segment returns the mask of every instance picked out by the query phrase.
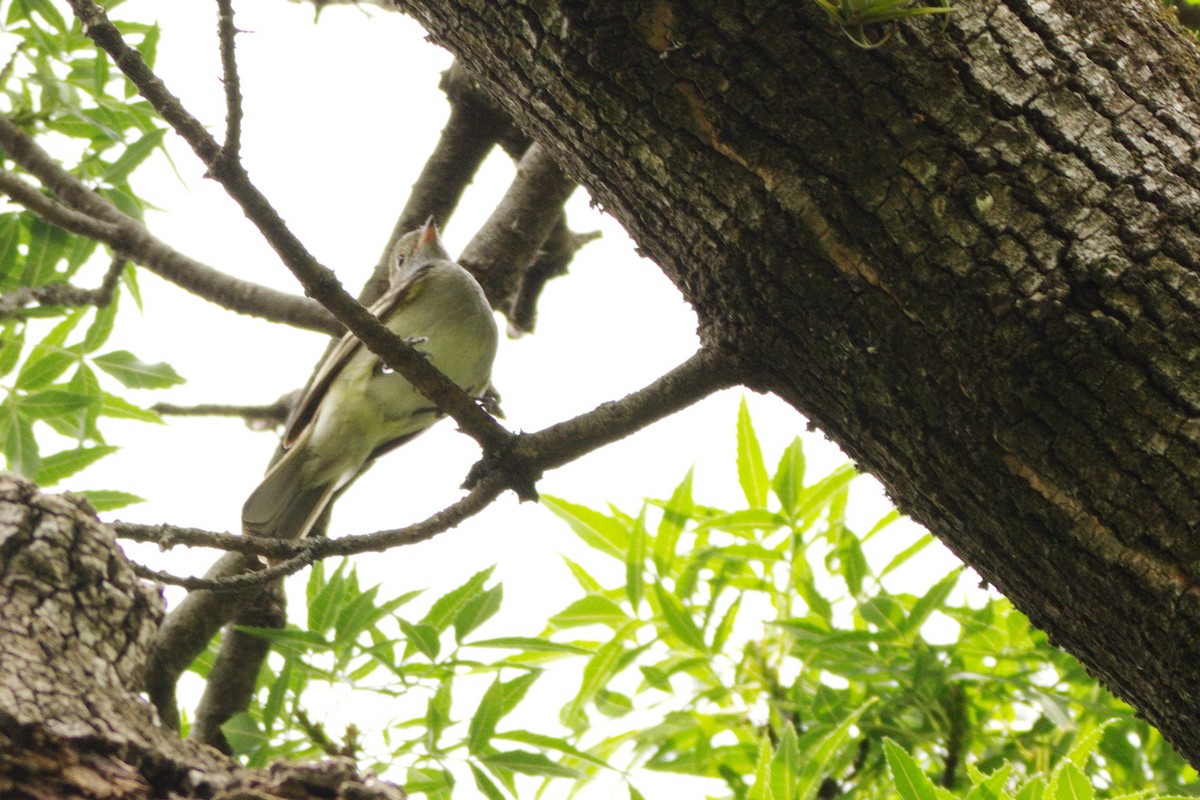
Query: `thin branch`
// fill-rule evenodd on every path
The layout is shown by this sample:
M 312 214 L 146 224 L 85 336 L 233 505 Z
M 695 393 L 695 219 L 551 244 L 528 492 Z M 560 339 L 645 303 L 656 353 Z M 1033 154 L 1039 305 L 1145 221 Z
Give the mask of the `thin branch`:
M 0 114 L 0 150 L 35 177 L 62 202 L 57 202 L 9 171 L 0 171 L 0 189 L 14 200 L 55 225 L 103 243 L 168 281 L 204 299 L 233 311 L 296 327 L 336 335 L 345 329 L 319 304 L 309 299 L 238 279 L 192 259 L 158 240 L 142 223 L 125 215 L 67 171 L 8 118 Z
M 234 160 L 240 157 L 241 131 L 243 115 L 242 98 L 235 52 L 235 39 L 238 31 L 235 26 L 232 0 L 217 0 L 218 10 L 218 31 L 223 78 L 226 101 L 226 125 L 223 152 L 226 159 Z
M 94 289 L 85 289 L 65 283 L 58 283 L 37 287 L 21 287 L 0 297 L 0 319 L 24 318 L 27 314 L 27 306 L 35 303 L 42 306 L 73 306 L 93 305 L 97 307 L 106 307 L 112 302 L 119 279 L 127 263 L 127 259 L 119 255 L 114 256 L 99 286 Z
M 468 481 L 474 485 L 467 496 L 418 524 L 402 528 L 332 539 L 277 540 L 190 529 L 116 522 L 111 525 L 119 537 L 145 542 L 156 542 L 164 549 L 180 545 L 208 547 L 289 559 L 286 563 L 382 551 L 423 541 L 454 527 L 483 509 L 506 489 L 520 489 L 534 477 L 625 437 L 713 393 L 736 383 L 736 372 L 723 356 L 703 349 L 676 368 L 619 401 L 605 403 L 591 411 L 537 432 L 517 436 L 514 447 L 505 455 L 482 461 L 472 470 L 480 475 Z M 171 580 L 160 575 L 159 579 L 185 586 L 217 590 L 238 589 L 267 582 L 260 571 L 253 581 L 190 578 Z
M 150 411 L 166 416 L 195 417 L 233 417 L 242 419 L 255 430 L 282 425 L 286 420 L 292 406 L 288 401 L 289 395 L 269 405 L 246 405 L 200 404 L 189 406 L 183 406 L 167 403 L 158 403 L 150 407 Z
M 565 215 L 561 215 L 537 256 L 521 276 L 509 312 L 509 328 L 511 333 L 522 334 L 533 332 L 536 320 L 537 303 L 547 283 L 552 279 L 566 274 L 568 265 L 580 248 L 601 236 L 601 231 L 582 233 L 572 232 L 567 226 Z
M 507 445 L 513 436 L 478 406 L 473 399 L 350 296 L 331 270 L 319 263 L 296 237 L 236 160 L 226 159 L 215 139 L 181 104 L 108 20 L 104 10 L 91 0 L 69 0 L 88 37 L 106 52 L 162 117 L 185 139 L 209 170 L 209 174 L 223 186 L 304 287 L 307 294 L 320 302 L 384 363 L 405 377 L 418 391 L 454 419 L 486 451 L 499 451 Z

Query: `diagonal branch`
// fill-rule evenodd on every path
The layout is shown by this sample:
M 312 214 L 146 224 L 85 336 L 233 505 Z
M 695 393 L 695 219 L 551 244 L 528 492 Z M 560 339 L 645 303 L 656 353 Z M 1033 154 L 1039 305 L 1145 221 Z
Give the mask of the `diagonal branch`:
M 125 268 L 128 260 L 118 253 L 111 261 L 99 286 L 94 289 L 83 289 L 67 283 L 58 283 L 37 287 L 22 287 L 0 296 L 0 319 L 21 318 L 26 315 L 26 306 L 35 303 L 44 306 L 74 306 L 93 305 L 97 307 L 107 307 L 112 301 L 118 281 Z
M 512 436 L 470 397 L 415 350 L 385 326 L 347 292 L 331 270 L 319 263 L 297 238 L 235 159 L 226 158 L 219 144 L 144 62 L 139 53 L 128 45 L 100 6 L 90 0 L 69 0 L 88 37 L 106 51 L 139 92 L 187 142 L 209 170 L 209 175 L 218 181 L 256 227 L 304 287 L 307 294 L 320 302 L 368 348 L 459 424 L 460 428 L 488 451 L 498 451 L 507 445 Z
M 210 547 L 287 559 L 284 563 L 247 575 L 213 578 L 183 578 L 154 572 L 157 579 L 195 589 L 232 591 L 265 584 L 322 558 L 377 552 L 426 541 L 481 511 L 506 489 L 520 490 L 547 470 L 560 467 L 592 451 L 612 443 L 737 382 L 737 371 L 721 353 L 702 349 L 679 366 L 619 401 L 605 403 L 593 410 L 534 433 L 518 435 L 510 452 L 498 457 L 486 456 L 472 471 L 472 488 L 466 497 L 420 523 L 408 527 L 333 539 L 275 540 L 206 531 L 118 522 L 111 524 L 120 538 L 157 543 L 165 549 L 179 545 Z

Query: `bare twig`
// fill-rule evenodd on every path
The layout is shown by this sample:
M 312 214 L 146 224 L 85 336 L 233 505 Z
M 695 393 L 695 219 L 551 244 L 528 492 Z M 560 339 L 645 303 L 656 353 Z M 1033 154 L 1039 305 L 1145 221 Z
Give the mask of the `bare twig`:
M 220 147 L 203 125 L 182 106 L 107 18 L 104 10 L 91 0 L 69 0 L 88 37 L 104 50 L 163 118 L 185 139 L 209 170 L 209 174 L 223 186 L 312 297 L 318 300 L 368 348 L 459 424 L 460 428 L 488 451 L 498 451 L 506 447 L 512 435 L 479 407 L 475 401 L 347 293 L 332 271 L 315 260 L 236 161 L 225 157 Z
M 572 232 L 567 226 L 565 215 L 560 215 L 559 219 L 543 245 L 537 257 L 521 276 L 508 314 L 510 334 L 516 335 L 534 332 L 537 304 L 547 283 L 554 278 L 566 274 L 567 266 L 581 247 L 601 236 L 599 231 L 580 233 Z
M 235 39 L 238 32 L 235 26 L 232 0 L 217 0 L 218 10 L 218 31 L 226 104 L 226 125 L 223 152 L 224 158 L 234 160 L 240 157 L 241 129 L 243 114 L 241 90 L 235 52 Z
M 159 403 L 152 406 L 150 410 L 162 415 L 196 417 L 200 416 L 241 418 L 254 429 L 258 430 L 283 424 L 286 420 L 291 408 L 286 396 L 270 405 L 245 405 L 199 404 L 191 406 L 182 406 L 166 403 Z
M 42 306 L 76 306 L 91 305 L 102 307 L 109 305 L 114 297 L 116 286 L 127 263 L 124 257 L 117 255 L 112 260 L 99 286 L 94 289 L 84 289 L 65 283 L 57 283 L 39 287 L 22 287 L 0 296 L 0 319 L 21 318 L 26 315 L 26 306 L 36 303 Z
M 724 356 L 702 349 L 678 367 L 619 401 L 606 403 L 589 412 L 535 433 L 519 435 L 507 455 L 486 458 L 476 465 L 472 490 L 464 498 L 417 525 L 336 539 L 275 540 L 161 526 L 112 523 L 119 537 L 159 543 L 163 548 L 185 545 L 210 547 L 286 558 L 290 573 L 318 559 L 383 551 L 428 540 L 478 513 L 506 489 L 519 489 L 547 470 L 558 467 L 624 437 L 713 393 L 736 383 L 736 374 Z M 283 573 L 274 567 L 248 577 L 196 578 L 175 578 L 158 573 L 156 579 L 189 587 L 226 591 L 264 583 Z
M 7 117 L 0 115 L 0 147 L 8 157 L 33 175 L 62 202 L 57 202 L 9 171 L 0 171 L 0 189 L 14 200 L 55 225 L 106 244 L 163 278 L 200 297 L 230 310 L 297 327 L 333 334 L 345 329 L 314 301 L 235 278 L 186 256 L 154 237 L 142 223 L 125 215 L 63 168 Z

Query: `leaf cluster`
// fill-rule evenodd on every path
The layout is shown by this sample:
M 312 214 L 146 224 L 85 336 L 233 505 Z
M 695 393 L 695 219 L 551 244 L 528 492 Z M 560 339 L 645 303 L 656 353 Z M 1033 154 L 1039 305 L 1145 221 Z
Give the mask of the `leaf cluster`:
M 398 613 L 415 593 L 382 603 L 341 566 L 327 579 L 318 567 L 310 581 L 308 628 L 256 633 L 272 638 L 285 666 L 263 679 L 262 696 L 238 748 L 256 762 L 278 754 L 312 756 L 320 738 L 291 722 L 312 700 L 313 683 L 351 685 L 418 712 L 398 717 L 379 732 L 389 748 L 376 765 L 403 769 L 409 792 L 445 798 L 464 775 L 488 798 L 520 797 L 517 775 L 574 788 L 601 776 L 621 776 L 636 799 L 637 769 L 699 780 L 712 797 L 806 800 L 839 796 L 1042 800 L 1099 783 L 1108 797 L 1146 791 L 1194 791 L 1195 775 L 1152 729 L 1097 685 L 1072 658 L 1056 650 L 1004 599 L 970 585 L 962 568 L 928 579 L 929 534 L 903 530 L 894 511 L 860 534 L 847 522 L 855 471 L 848 464 L 810 480 L 800 439 L 785 447 L 773 472 L 769 470 L 744 403 L 737 420 L 737 474 L 745 505 L 729 510 L 697 502 L 690 471 L 666 500 L 647 500 L 636 514 L 588 508 L 560 498 L 542 499 L 597 556 L 584 563 L 565 560 L 580 592 L 549 616 L 539 636 L 473 636 L 500 608 L 503 588 L 484 571 L 435 601 L 417 620 Z M 572 676 L 575 688 L 565 703 L 554 699 L 542 680 L 551 661 Z M 919 593 L 899 591 L 892 583 L 921 584 Z M 497 647 L 507 651 L 499 660 L 483 657 Z

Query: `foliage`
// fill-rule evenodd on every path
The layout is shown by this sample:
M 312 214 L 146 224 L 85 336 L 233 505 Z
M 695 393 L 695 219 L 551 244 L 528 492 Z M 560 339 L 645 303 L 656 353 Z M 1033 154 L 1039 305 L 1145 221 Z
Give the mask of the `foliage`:
M 581 594 L 556 611 L 538 637 L 474 635 L 499 609 L 503 591 L 484 571 L 435 601 L 418 621 L 399 613 L 413 593 L 379 604 L 376 589 L 363 591 L 343 564 L 328 577 L 318 568 L 309 582 L 308 628 L 256 632 L 272 640 L 284 662 L 265 677 L 256 707 L 229 729 L 239 750 L 257 764 L 277 755 L 312 756 L 321 740 L 296 720 L 317 684 L 352 686 L 417 710 L 374 734 L 387 745 L 379 764 L 403 765 L 409 791 L 447 798 L 458 774 L 467 774 L 486 797 L 517 796 L 516 775 L 574 782 L 637 769 L 709 779 L 710 793 L 736 798 L 822 798 L 850 792 L 863 797 L 1024 798 L 1086 796 L 1095 779 L 1109 796 L 1145 791 L 1192 792 L 1196 776 L 1150 726 L 1096 685 L 1073 659 L 1057 650 L 1001 597 L 965 587 L 960 567 L 912 594 L 887 588 L 908 570 L 920 573 L 929 535 L 896 533 L 897 512 L 890 513 L 860 536 L 846 523 L 855 471 L 848 465 L 810 481 L 799 438 L 784 448 L 773 475 L 768 469 L 744 404 L 737 422 L 737 475 L 746 504 L 730 511 L 696 502 L 690 472 L 667 499 L 647 501 L 636 514 L 590 509 L 556 497 L 543 500 L 597 555 L 592 567 L 567 561 Z M 570 669 L 576 689 L 565 705 L 542 700 L 540 680 L 553 660 Z M 622 578 L 608 584 L 599 576 L 606 560 Z M 557 724 L 539 709 L 562 706 Z M 496 647 L 509 651 L 502 659 L 483 658 Z M 882 565 L 870 557 L 891 545 Z
M 0 403 L 0 444 L 10 469 L 35 479 L 42 486 L 51 485 L 117 450 L 105 442 L 100 426 L 101 417 L 158 422 L 158 415 L 130 401 L 123 390 L 169 387 L 183 380 L 165 363 L 146 363 L 127 350 L 103 351 L 117 316 L 119 288 L 103 307 L 55 305 L 22 308 L 0 320 L 0 373 L 4 395 Z M 6 115 L 25 132 L 53 150 L 73 174 L 128 215 L 141 220 L 144 204 L 130 185 L 131 173 L 161 146 L 165 130 L 147 103 L 135 97 L 132 88 L 84 35 L 76 18 L 64 15 L 48 0 L 8 0 L 0 3 L 3 34 L 0 38 L 0 102 Z M 56 227 L 29 212 L 0 207 L 0 294 L 64 285 L 90 270 L 98 276 L 114 255 L 100 252 L 95 242 Z M 152 64 L 158 39 L 157 26 L 124 22 L 120 23 Z M 120 491 L 86 493 L 100 510 L 115 508 L 138 498 Z M 119 265 L 124 290 L 140 305 L 134 268 Z M 58 452 L 43 453 L 54 442 Z M 3 168 L 17 172 L 6 158 Z

